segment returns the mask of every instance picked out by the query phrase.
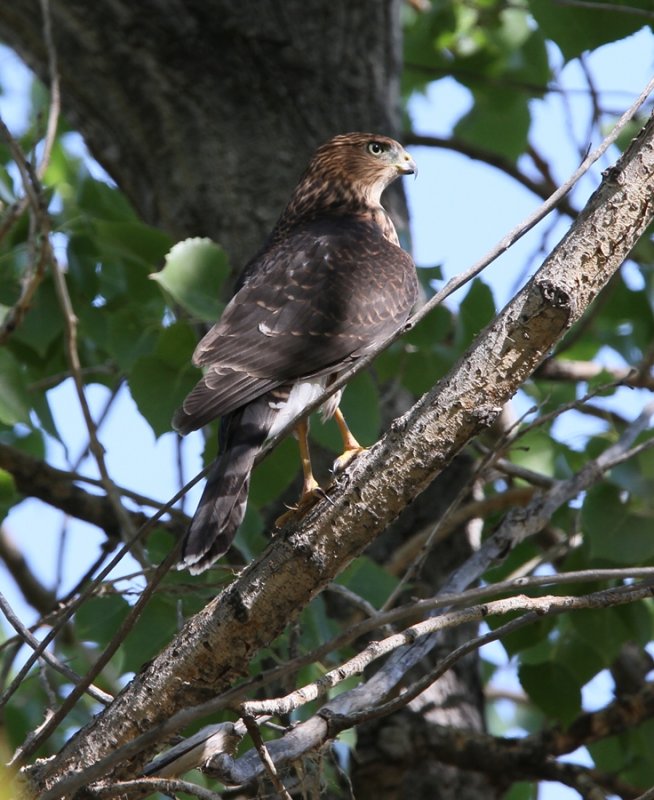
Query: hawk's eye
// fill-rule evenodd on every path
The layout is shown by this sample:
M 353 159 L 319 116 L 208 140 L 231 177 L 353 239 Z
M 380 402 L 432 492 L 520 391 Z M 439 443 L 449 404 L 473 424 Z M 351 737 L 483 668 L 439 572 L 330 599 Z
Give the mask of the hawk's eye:
M 376 141 L 368 142 L 367 148 L 368 152 L 375 156 L 379 156 L 384 152 L 385 148 L 381 143 Z

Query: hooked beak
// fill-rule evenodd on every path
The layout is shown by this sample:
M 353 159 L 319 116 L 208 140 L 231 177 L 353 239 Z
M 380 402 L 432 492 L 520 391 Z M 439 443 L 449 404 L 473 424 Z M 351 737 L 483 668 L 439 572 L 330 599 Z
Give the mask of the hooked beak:
M 403 151 L 398 160 L 397 167 L 400 174 L 405 175 L 413 174 L 417 178 L 418 172 L 418 168 L 412 157 L 405 151 Z

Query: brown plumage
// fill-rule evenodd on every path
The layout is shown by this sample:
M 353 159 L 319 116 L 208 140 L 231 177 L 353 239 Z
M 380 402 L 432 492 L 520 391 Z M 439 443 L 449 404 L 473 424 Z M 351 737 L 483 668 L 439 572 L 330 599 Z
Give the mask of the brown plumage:
M 207 370 L 176 414 L 172 424 L 183 435 L 222 416 L 219 455 L 211 471 L 196 514 L 185 537 L 180 567 L 201 573 L 228 549 L 244 514 L 252 464 L 265 439 L 275 434 L 344 369 L 404 325 L 417 296 L 417 279 L 412 258 L 400 248 L 394 225 L 379 201 L 383 191 L 397 176 L 416 172 L 415 162 L 397 142 L 385 137 L 361 132 L 336 136 L 317 150 L 265 245 L 246 266 L 236 292 L 219 321 L 198 344 L 193 361 Z M 305 474 L 304 496 L 316 490 L 309 466 L 305 424 L 298 427 Z M 361 450 L 337 413 L 347 455 Z M 323 411 L 329 417 L 337 411 L 340 396 L 338 392 Z

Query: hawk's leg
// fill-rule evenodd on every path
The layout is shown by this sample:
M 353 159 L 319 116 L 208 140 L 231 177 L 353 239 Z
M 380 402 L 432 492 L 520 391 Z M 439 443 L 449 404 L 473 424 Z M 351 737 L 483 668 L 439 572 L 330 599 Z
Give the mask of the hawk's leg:
M 295 517 L 304 513 L 326 494 L 321 488 L 313 475 L 310 454 L 308 436 L 309 427 L 308 420 L 304 419 L 296 425 L 295 431 L 298 439 L 303 476 L 303 483 L 300 497 L 296 506 L 283 514 L 275 520 L 275 527 L 281 527 Z
M 335 461 L 333 465 L 333 471 L 337 473 L 344 470 L 354 457 L 367 449 L 360 445 L 349 429 L 340 408 L 337 408 L 334 414 L 334 418 L 339 428 L 343 443 L 343 452 Z

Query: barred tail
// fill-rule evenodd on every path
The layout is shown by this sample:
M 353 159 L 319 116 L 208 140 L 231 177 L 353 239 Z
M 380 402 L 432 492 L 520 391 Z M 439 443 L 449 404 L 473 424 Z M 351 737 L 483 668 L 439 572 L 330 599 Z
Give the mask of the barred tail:
M 211 565 L 228 550 L 244 517 L 247 501 L 251 472 L 255 458 L 267 436 L 276 412 L 269 405 L 265 398 L 261 398 L 223 418 L 221 430 L 221 445 L 219 455 L 210 472 L 197 509 L 184 539 L 178 569 L 187 569 L 193 574 L 201 573 Z

